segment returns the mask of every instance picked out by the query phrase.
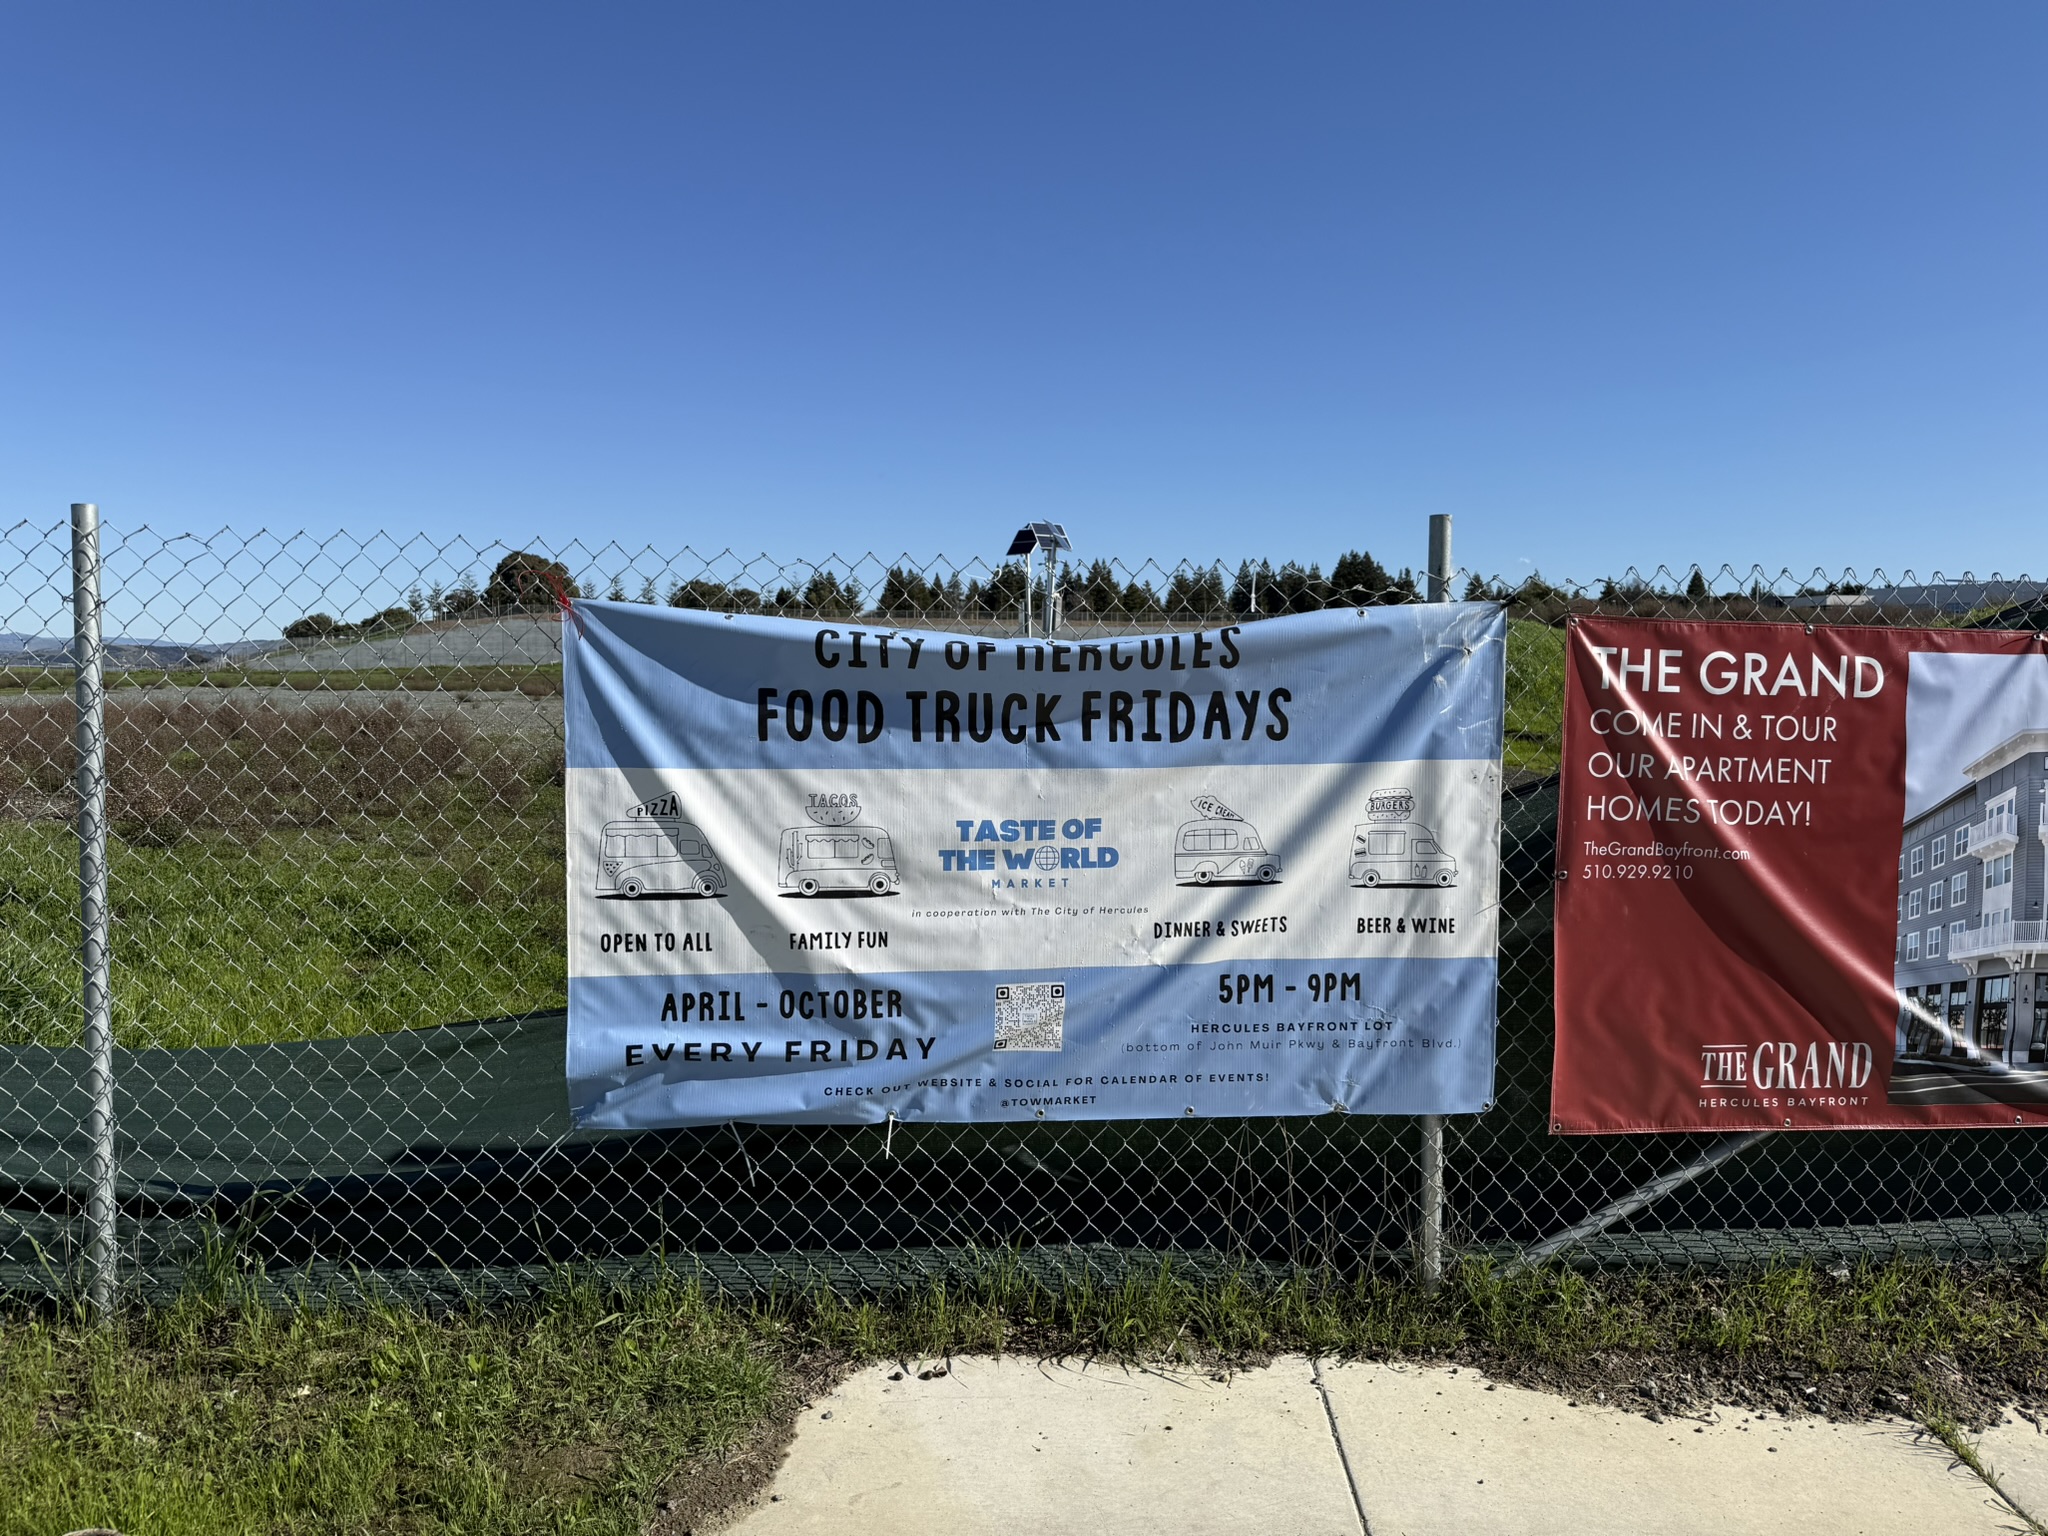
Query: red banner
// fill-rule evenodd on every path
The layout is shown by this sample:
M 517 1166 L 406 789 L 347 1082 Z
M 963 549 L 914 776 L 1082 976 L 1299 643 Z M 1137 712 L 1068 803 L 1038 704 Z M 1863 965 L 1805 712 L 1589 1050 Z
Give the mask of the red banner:
M 2048 1124 L 2048 915 L 2043 906 L 2048 824 L 2048 653 L 2034 634 L 1585 618 L 1569 625 L 1556 910 L 1556 1044 L 1552 1129 L 1561 1133 Z

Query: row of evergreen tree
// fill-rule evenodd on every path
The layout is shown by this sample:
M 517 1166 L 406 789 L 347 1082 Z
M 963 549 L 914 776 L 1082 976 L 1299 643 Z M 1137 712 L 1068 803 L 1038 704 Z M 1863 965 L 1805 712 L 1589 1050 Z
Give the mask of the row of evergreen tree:
M 1058 566 L 1051 579 L 1058 583 L 1058 606 L 1066 619 L 1111 621 L 1248 619 L 1329 608 L 1414 603 L 1423 598 L 1412 569 L 1391 571 L 1368 553 L 1353 550 L 1341 556 L 1326 577 L 1319 564 L 1243 562 L 1228 579 L 1222 566 L 1182 567 L 1164 575 L 1163 585 L 1124 572 L 1106 559 Z M 675 583 L 659 596 L 652 583 L 644 583 L 636 600 L 717 611 L 849 617 L 863 612 L 890 619 L 1005 618 L 1017 616 L 1028 600 L 1034 612 L 1043 612 L 1047 577 L 1013 560 L 981 575 L 963 577 L 958 571 L 928 576 L 913 566 L 890 566 L 871 598 L 858 582 L 828 570 L 815 570 L 803 586 L 767 590 L 702 578 Z M 615 600 L 633 600 L 618 581 L 608 595 Z
M 1047 579 L 1058 582 L 1059 607 L 1065 621 L 1119 623 L 1202 623 L 1260 618 L 1320 609 L 1405 604 L 1423 600 L 1413 570 L 1391 570 L 1368 553 L 1354 550 L 1341 555 L 1326 576 L 1318 564 L 1241 562 L 1232 576 L 1221 566 L 1181 566 L 1170 572 L 1130 573 L 1104 559 L 1058 565 L 1050 577 L 1015 560 L 970 577 L 956 570 L 930 575 L 912 565 L 892 565 L 872 592 L 853 576 L 815 567 L 801 583 L 762 588 L 701 577 L 661 586 L 647 578 L 632 595 L 618 578 L 606 593 L 612 600 L 797 617 L 858 617 L 924 622 L 1019 618 L 1027 599 L 1035 615 L 1044 612 Z M 487 580 L 410 592 L 405 608 L 392 608 L 352 625 L 316 612 L 286 627 L 289 639 L 344 639 L 402 630 L 410 623 L 545 609 L 584 592 L 562 563 L 542 555 L 517 550 L 499 561 Z M 1511 602 L 1518 615 L 1556 623 L 1570 612 L 1670 612 L 1677 605 L 1706 617 L 1766 617 L 1785 602 L 1758 582 L 1746 593 L 1714 594 L 1703 572 L 1694 567 L 1684 583 L 1659 584 L 1635 576 L 1603 582 L 1595 594 L 1552 586 L 1535 574 L 1514 585 L 1471 575 L 1459 594 L 1465 599 Z
M 1424 600 L 1413 569 L 1391 570 L 1365 551 L 1347 551 L 1325 576 L 1319 564 L 1242 562 L 1226 583 L 1223 566 L 1177 568 L 1165 576 L 1164 589 L 1103 559 L 1057 567 L 1060 609 L 1064 616 L 1127 619 L 1168 617 L 1253 618 L 1331 608 L 1398 605 Z M 663 592 L 649 579 L 634 598 L 615 580 L 609 598 L 724 611 L 840 616 L 871 612 L 881 618 L 1015 616 L 1028 595 L 1035 613 L 1043 611 L 1046 577 L 1013 560 L 982 576 L 926 575 L 914 566 L 890 566 L 871 599 L 858 580 L 816 568 L 803 585 L 761 589 L 703 578 L 673 583 Z M 1637 575 L 1603 580 L 1596 589 L 1556 587 L 1535 573 L 1516 584 L 1469 574 L 1459 594 L 1464 601 L 1505 601 L 1523 610 L 1650 611 L 1677 603 L 1782 606 L 1786 599 L 1755 580 L 1748 589 L 1715 593 L 1701 568 L 1693 567 L 1683 581 L 1654 582 Z M 1797 596 L 1861 592 L 1855 585 L 1800 588 Z M 507 585 L 496 572 L 489 589 L 493 596 Z

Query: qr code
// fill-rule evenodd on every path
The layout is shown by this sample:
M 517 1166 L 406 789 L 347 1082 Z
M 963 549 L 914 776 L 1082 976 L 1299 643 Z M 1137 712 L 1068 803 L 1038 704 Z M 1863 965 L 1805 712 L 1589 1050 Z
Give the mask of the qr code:
M 995 1031 L 994 1048 L 998 1051 L 1062 1051 L 1066 994 L 1063 982 L 1035 982 L 1000 985 L 995 988 Z

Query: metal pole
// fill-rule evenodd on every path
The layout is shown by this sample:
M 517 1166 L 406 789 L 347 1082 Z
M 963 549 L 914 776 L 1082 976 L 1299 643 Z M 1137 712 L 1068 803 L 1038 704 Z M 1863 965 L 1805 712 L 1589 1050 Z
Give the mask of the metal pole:
M 1421 1204 L 1417 1236 L 1417 1277 L 1424 1290 L 1433 1292 L 1440 1286 L 1443 1273 L 1444 1168 L 1443 1155 L 1444 1117 L 1424 1114 L 1420 1119 Z
M 116 1289 L 115 1135 L 106 812 L 106 751 L 101 604 L 101 560 L 97 506 L 72 504 L 75 694 L 83 1024 L 83 1042 L 88 1059 L 88 1158 L 89 1297 L 93 1313 L 102 1320 L 112 1314 Z
M 1420 1154 L 1421 1196 L 1416 1246 L 1417 1279 L 1426 1292 L 1439 1288 L 1443 1273 L 1444 1165 L 1444 1117 L 1435 1115 L 1420 1116 Z M 1449 602 L 1452 575 L 1451 516 L 1436 513 L 1429 518 L 1427 596 L 1431 603 Z

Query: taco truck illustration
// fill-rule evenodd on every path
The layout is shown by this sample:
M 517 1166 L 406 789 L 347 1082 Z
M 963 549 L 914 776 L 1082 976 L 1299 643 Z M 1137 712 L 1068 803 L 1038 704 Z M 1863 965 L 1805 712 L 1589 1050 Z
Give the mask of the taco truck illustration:
M 783 829 L 778 856 L 778 888 L 786 894 L 810 896 L 857 893 L 883 897 L 900 889 L 900 878 L 889 832 L 860 822 L 861 809 L 856 794 L 812 794 L 805 809 L 811 825 Z
M 1432 885 L 1447 888 L 1456 884 L 1459 866 L 1431 829 L 1413 820 L 1416 799 L 1410 789 L 1398 788 L 1374 792 L 1368 800 L 1367 821 L 1354 826 L 1348 879 L 1352 885 L 1370 888 L 1386 885 Z
M 720 897 L 727 893 L 727 875 L 714 849 L 695 825 L 682 819 L 678 796 L 669 792 L 632 807 L 626 819 L 608 821 L 602 828 L 595 890 L 598 897 L 635 899 L 653 895 Z
M 1201 818 L 1181 824 L 1174 837 L 1175 883 L 1205 885 L 1220 881 L 1274 883 L 1280 876 L 1281 858 L 1268 850 L 1256 828 L 1214 796 L 1204 794 L 1189 802 Z

